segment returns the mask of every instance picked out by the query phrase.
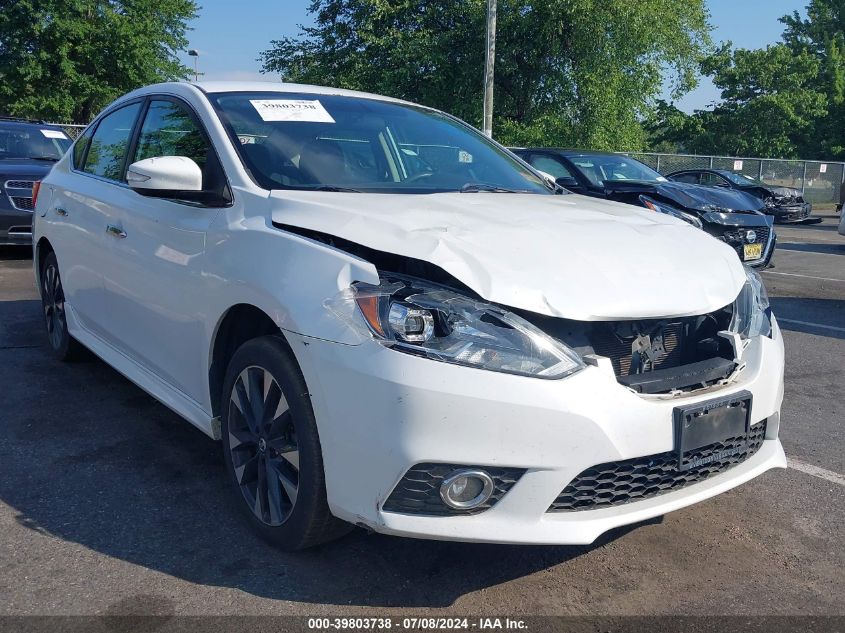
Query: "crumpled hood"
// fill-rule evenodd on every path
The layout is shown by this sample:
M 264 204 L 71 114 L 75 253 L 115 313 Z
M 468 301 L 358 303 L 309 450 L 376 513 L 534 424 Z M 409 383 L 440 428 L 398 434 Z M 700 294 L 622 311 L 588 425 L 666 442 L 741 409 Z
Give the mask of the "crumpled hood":
M 740 191 L 717 188 L 674 181 L 641 182 L 629 181 L 608 181 L 603 184 L 608 191 L 623 192 L 629 192 L 641 191 L 645 194 L 654 193 L 674 202 L 684 210 L 710 211 L 712 206 L 737 212 L 752 212 L 763 208 L 763 203 L 755 197 Z
M 735 299 L 747 278 L 733 249 L 682 221 L 637 207 L 575 195 L 550 196 L 526 194 L 452 193 L 417 195 L 290 191 L 271 192 L 272 222 L 318 231 L 382 251 L 423 260 L 439 266 L 489 301 L 550 316 L 581 320 L 635 319 L 703 314 L 728 305 Z
M 796 188 L 781 186 L 766 186 L 765 188 L 773 195 L 778 198 L 797 198 L 803 195 L 802 194 L 801 190 Z

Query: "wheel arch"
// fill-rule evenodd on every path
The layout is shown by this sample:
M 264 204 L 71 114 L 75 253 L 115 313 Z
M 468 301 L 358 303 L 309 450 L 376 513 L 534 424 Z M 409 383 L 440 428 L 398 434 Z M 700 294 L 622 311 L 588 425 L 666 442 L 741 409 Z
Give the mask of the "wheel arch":
M 237 349 L 246 342 L 252 339 L 268 335 L 277 335 L 290 350 L 290 346 L 282 330 L 266 311 L 250 303 L 239 303 L 230 307 L 222 314 L 215 329 L 211 344 L 208 374 L 210 403 L 213 417 L 219 416 L 223 385 L 228 364 Z
M 41 237 L 35 245 L 34 260 L 36 266 L 34 271 L 37 289 L 40 295 L 41 289 L 41 271 L 47 256 L 51 253 L 55 253 L 55 250 L 52 245 L 46 237 Z

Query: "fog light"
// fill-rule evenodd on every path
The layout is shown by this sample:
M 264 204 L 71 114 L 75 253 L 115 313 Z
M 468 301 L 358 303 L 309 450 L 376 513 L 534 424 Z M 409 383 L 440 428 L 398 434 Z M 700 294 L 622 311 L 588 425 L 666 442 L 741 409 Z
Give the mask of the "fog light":
M 440 490 L 440 495 L 444 503 L 453 509 L 467 510 L 475 508 L 488 501 L 493 492 L 494 486 L 492 479 L 486 472 L 479 470 L 462 470 L 454 472 L 443 481 Z

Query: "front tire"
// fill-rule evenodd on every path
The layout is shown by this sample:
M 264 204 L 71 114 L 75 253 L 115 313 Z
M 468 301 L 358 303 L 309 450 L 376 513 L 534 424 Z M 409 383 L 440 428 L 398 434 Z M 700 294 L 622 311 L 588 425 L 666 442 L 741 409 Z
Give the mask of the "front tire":
M 260 535 L 275 546 L 290 551 L 302 549 L 336 538 L 351 529 L 350 525 L 337 519 L 330 513 L 326 497 L 324 469 L 316 422 L 306 385 L 292 354 L 280 336 L 266 336 L 247 341 L 235 353 L 227 369 L 221 406 L 223 451 L 226 467 L 241 508 Z
M 54 252 L 50 252 L 45 258 L 40 273 L 40 283 L 42 306 L 50 349 L 57 358 L 62 361 L 68 361 L 77 360 L 83 356 L 84 348 L 69 334 L 66 317 L 64 292 L 57 259 Z

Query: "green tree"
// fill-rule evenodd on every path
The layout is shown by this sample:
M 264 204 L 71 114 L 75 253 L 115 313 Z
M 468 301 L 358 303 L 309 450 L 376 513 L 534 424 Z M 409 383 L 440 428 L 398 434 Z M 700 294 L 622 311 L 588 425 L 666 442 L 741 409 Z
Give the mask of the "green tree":
M 783 38 L 786 44 L 796 55 L 809 54 L 819 60 L 819 71 L 817 75 L 818 88 L 826 94 L 828 102 L 827 114 L 818 120 L 813 134 L 806 141 L 803 150 L 819 157 L 845 159 L 845 72 L 845 3 L 841 0 L 810 0 L 807 9 L 807 17 L 803 19 L 797 11 L 780 19 L 786 26 Z
M 701 69 L 721 91 L 721 99 L 712 110 L 699 110 L 689 117 L 666 103 L 659 106 L 647 126 L 652 147 L 673 147 L 688 152 L 792 158 L 845 159 L 845 2 L 841 0 L 809 0 L 806 19 L 797 12 L 780 19 L 787 26 L 781 43 L 757 50 L 733 49 L 728 42 L 702 61 Z
M 641 120 L 651 112 L 666 71 L 671 73 L 674 92 L 677 96 L 695 85 L 698 60 L 709 45 L 707 14 L 703 0 L 642 0 L 635 2 L 584 0 L 499 0 L 498 7 L 494 134 L 505 143 L 579 145 L 611 149 L 639 149 L 646 140 Z M 481 122 L 486 1 L 480 0 L 313 0 L 310 8 L 315 25 L 303 28 L 299 36 L 277 40 L 260 56 L 265 72 L 280 72 L 286 80 L 360 89 L 407 99 L 446 110 L 477 125 Z
M 827 113 L 827 98 L 818 85 L 819 60 L 804 50 L 796 54 L 786 45 L 780 44 L 757 50 L 731 49 L 731 43 L 726 43 L 702 63 L 702 71 L 712 77 L 714 83 L 721 91 L 721 102 L 710 111 L 697 111 L 693 117 L 686 117 L 676 109 L 668 107 L 659 110 L 663 116 L 652 142 L 673 141 L 682 149 L 693 153 L 795 158 L 815 130 L 816 121 Z
M 185 78 L 191 71 L 177 60 L 176 52 L 186 46 L 187 22 L 195 17 L 198 8 L 194 0 L 0 0 L 0 112 L 16 115 L 86 123 L 103 107 L 119 95 L 143 85 L 160 81 Z

